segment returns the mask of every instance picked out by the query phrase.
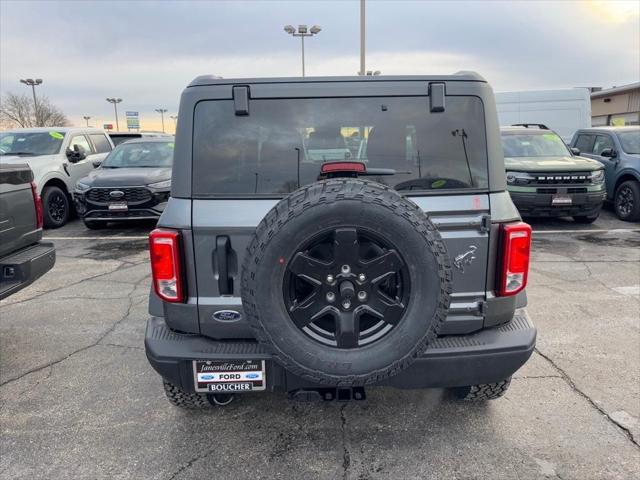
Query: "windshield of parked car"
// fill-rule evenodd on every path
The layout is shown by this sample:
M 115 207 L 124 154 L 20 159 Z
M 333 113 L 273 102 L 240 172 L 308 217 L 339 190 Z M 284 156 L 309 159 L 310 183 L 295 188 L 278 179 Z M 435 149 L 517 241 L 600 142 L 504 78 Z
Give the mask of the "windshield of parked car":
M 532 134 L 516 134 L 502 133 L 502 143 L 505 157 L 536 157 L 559 156 L 566 156 L 571 154 L 560 137 L 556 133 Z
M 152 168 L 171 167 L 173 159 L 174 144 L 171 142 L 136 142 L 134 143 L 125 143 L 118 146 L 106 157 L 102 164 L 102 168 Z
M 400 190 L 415 191 L 472 188 L 487 188 L 488 182 L 484 113 L 482 103 L 477 97 L 456 96 L 448 98 L 445 112 L 430 113 L 428 96 L 410 97 L 297 98 L 283 99 L 252 99 L 250 115 L 236 116 L 233 101 L 200 101 L 195 110 L 193 140 L 193 190 L 195 195 L 217 195 L 285 194 L 317 180 L 323 163 L 341 161 L 363 162 L 370 173 L 386 169 L 390 175 L 375 175 L 368 178 Z
M 632 131 L 624 132 L 619 132 L 618 135 L 623 151 L 628 154 L 640 154 L 640 130 L 636 130 Z
M 64 133 L 55 131 L 35 132 L 12 132 L 0 132 L 0 155 L 36 156 L 56 154 L 60 152 L 62 143 L 64 139 Z

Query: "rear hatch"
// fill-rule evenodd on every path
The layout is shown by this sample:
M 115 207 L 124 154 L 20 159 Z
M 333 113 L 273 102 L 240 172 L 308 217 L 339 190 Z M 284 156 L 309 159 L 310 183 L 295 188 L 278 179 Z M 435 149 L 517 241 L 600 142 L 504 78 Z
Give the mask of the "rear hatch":
M 452 262 L 454 286 L 451 307 L 443 333 L 467 333 L 483 327 L 487 291 L 494 290 L 487 283 L 490 248 L 497 249 L 496 241 L 490 246 L 490 206 L 486 114 L 482 98 L 472 94 L 465 95 L 462 86 L 446 87 L 453 92 L 457 88 L 460 95 L 447 95 L 441 109 L 428 94 L 429 84 L 409 81 L 402 89 L 387 89 L 385 94 L 364 82 L 357 88 L 337 82 L 329 87 L 322 85 L 295 86 L 289 89 L 226 86 L 202 88 L 211 97 L 194 101 L 191 188 L 192 243 L 187 246 L 187 255 L 193 255 L 194 262 L 187 262 L 188 276 L 196 281 L 196 289 L 189 287 L 189 295 L 197 307 L 200 333 L 215 338 L 249 338 L 254 335 L 244 321 L 240 293 L 240 266 L 255 228 L 268 211 L 284 196 L 302 186 L 316 181 L 323 163 L 343 160 L 363 162 L 369 169 L 391 169 L 392 174 L 368 177 L 402 192 L 430 215 L 445 241 Z M 165 211 L 161 224 L 170 225 L 171 212 Z M 297 98 L 281 98 L 284 91 L 298 93 Z M 497 128 L 490 133 L 499 140 Z M 179 161 L 176 156 L 174 183 Z M 489 114 L 496 115 L 492 105 Z M 491 128 L 498 124 L 492 119 Z

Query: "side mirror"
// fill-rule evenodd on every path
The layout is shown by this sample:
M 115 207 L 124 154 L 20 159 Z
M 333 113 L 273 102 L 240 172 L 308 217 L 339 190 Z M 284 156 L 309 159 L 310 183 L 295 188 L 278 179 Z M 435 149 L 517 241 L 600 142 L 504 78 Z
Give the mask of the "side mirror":
M 102 160 L 97 160 L 92 162 L 93 167 L 96 168 L 100 167 L 100 166 L 102 162 Z
M 75 144 L 73 150 L 67 149 L 66 153 L 68 160 L 72 163 L 76 163 L 82 160 L 86 159 L 87 155 L 85 148 L 80 145 Z
M 615 149 L 611 148 L 606 148 L 601 151 L 600 156 L 607 158 L 615 158 L 617 155 L 617 153 Z
M 570 148 L 570 150 L 574 156 L 579 156 L 581 152 L 580 151 L 578 148 L 574 147 Z

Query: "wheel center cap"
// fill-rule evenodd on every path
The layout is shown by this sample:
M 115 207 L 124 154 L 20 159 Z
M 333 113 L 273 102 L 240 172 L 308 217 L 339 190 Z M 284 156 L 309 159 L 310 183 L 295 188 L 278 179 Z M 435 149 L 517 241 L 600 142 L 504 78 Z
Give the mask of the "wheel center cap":
M 343 280 L 340 284 L 339 288 L 342 299 L 349 300 L 354 297 L 355 293 L 355 288 L 352 282 L 348 280 Z

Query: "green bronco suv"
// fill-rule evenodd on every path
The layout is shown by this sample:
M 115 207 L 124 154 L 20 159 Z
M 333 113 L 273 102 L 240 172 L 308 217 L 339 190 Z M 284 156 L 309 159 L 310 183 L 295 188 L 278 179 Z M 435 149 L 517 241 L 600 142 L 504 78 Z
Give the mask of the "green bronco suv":
M 502 143 L 504 152 L 507 183 L 507 188 L 514 203 L 523 217 L 549 217 L 572 216 L 577 223 L 593 223 L 598 217 L 606 194 L 603 165 L 597 161 L 577 156 L 574 151 L 569 149 L 558 135 L 543 125 L 521 124 L 501 128 Z

